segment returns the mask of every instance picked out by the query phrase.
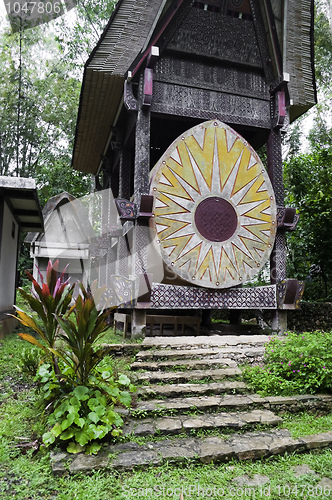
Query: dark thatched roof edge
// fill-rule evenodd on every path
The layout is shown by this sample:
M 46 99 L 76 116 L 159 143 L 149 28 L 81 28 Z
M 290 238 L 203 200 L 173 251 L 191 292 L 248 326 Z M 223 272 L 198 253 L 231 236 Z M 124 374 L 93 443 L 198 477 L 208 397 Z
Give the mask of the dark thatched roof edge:
M 85 84 L 86 79 L 85 79 L 87 68 L 90 63 L 105 37 L 111 24 L 123 1 L 124 0 L 118 0 L 117 4 L 116 4 L 114 9 L 109 20 L 104 29 L 96 45 L 90 54 L 84 66 L 83 78 L 82 83 L 79 101 L 79 104 L 76 124 L 75 133 L 75 137 L 73 147 L 73 151 L 71 163 L 71 167 L 74 168 L 74 155 L 76 147 L 78 136 L 77 137 L 78 125 L 81 117 L 83 96 L 84 92 Z

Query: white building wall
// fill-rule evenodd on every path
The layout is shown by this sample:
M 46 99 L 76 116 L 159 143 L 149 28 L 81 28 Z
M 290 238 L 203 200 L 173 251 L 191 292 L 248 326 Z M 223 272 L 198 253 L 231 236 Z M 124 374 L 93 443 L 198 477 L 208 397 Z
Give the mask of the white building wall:
M 0 312 L 8 311 L 12 310 L 15 298 L 15 288 L 16 274 L 17 254 L 18 242 L 19 228 L 6 202 L 4 202 L 3 220 L 1 240 L 0 267 Z

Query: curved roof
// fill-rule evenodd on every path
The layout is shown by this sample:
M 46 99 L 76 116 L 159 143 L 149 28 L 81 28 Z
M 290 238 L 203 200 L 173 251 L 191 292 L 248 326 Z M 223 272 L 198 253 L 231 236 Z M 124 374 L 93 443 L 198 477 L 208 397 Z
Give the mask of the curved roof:
M 38 232 L 37 230 L 28 232 L 24 241 L 24 243 L 30 243 L 37 240 L 39 234 L 44 232 L 47 222 L 52 213 L 61 205 L 75 200 L 74 196 L 66 192 L 63 192 L 59 194 L 52 197 L 47 201 L 42 210 L 42 216 L 43 224 Z
M 91 54 L 85 66 L 78 115 L 72 164 L 75 169 L 83 172 L 96 174 L 100 167 L 102 158 L 106 151 L 112 126 L 114 126 L 123 101 L 123 86 L 126 75 L 134 60 L 139 56 L 143 56 L 147 46 L 151 40 L 157 23 L 162 13 L 169 9 L 176 9 L 184 0 L 120 0 L 117 5 L 97 45 Z M 282 51 L 283 71 L 290 74 L 289 92 L 292 103 L 290 109 L 290 120 L 292 121 L 316 103 L 316 95 L 314 79 L 313 56 L 313 0 L 258 0 L 263 10 L 272 12 L 273 22 L 276 28 L 276 36 Z M 269 16 L 265 14 L 266 29 L 269 30 Z

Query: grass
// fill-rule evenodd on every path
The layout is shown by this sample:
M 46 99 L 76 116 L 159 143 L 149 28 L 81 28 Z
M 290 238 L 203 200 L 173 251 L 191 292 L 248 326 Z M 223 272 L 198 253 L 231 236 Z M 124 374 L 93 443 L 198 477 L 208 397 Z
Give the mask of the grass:
M 170 498 L 179 500 L 181 491 L 185 492 L 183 497 L 195 500 L 206 498 L 224 498 L 228 499 L 245 497 L 278 499 L 283 498 L 310 498 L 314 496 L 327 499 L 329 495 L 308 495 L 318 483 L 318 479 L 312 475 L 296 477 L 292 468 L 304 463 L 316 473 L 331 478 L 332 472 L 331 452 L 327 450 L 322 452 L 309 454 L 304 457 L 288 456 L 253 463 L 249 462 L 243 463 L 233 462 L 218 465 L 212 464 L 198 466 L 191 461 L 175 468 L 170 463 L 158 468 L 151 467 L 143 471 L 118 473 L 112 472 L 94 472 L 89 475 L 79 474 L 73 477 L 55 478 L 51 475 L 46 457 L 30 466 L 27 460 L 16 461 L 15 468 L 12 474 L 7 473 L 3 498 L 28 499 L 52 499 L 65 500 L 70 499 L 89 500 L 93 498 L 97 500 L 121 500 L 135 498 L 154 500 L 161 498 Z M 269 477 L 270 482 L 261 487 L 246 488 L 235 483 L 236 478 L 246 475 L 251 478 L 258 474 Z M 17 474 L 23 474 L 20 478 Z
M 315 412 L 311 414 L 304 412 L 296 415 L 288 413 L 282 416 L 283 420 L 283 427 L 286 427 L 291 433 L 292 437 L 297 438 L 303 436 L 312 434 L 316 434 L 324 432 L 331 431 L 332 427 L 332 414 L 323 415 L 319 412 Z
M 195 461 L 188 460 L 181 465 L 168 463 L 158 468 L 153 467 L 129 472 L 99 471 L 62 477 L 53 476 L 50 465 L 49 451 L 45 450 L 36 451 L 34 444 L 40 425 L 40 416 L 35 405 L 36 398 L 31 380 L 20 373 L 17 368 L 19 353 L 26 343 L 13 333 L 0 342 L 0 499 L 31 500 L 92 500 L 169 499 L 179 500 L 182 489 L 184 499 L 199 500 L 206 498 L 230 500 L 236 498 L 267 498 L 274 500 L 285 498 L 293 499 L 318 497 L 329 498 L 332 494 L 328 488 L 325 492 L 315 488 L 322 476 L 332 479 L 332 453 L 330 449 L 321 450 L 303 455 L 287 455 L 254 462 L 230 462 L 226 464 L 199 464 Z M 284 418 L 285 424 L 294 437 L 317 432 L 323 432 L 331 429 L 332 415 L 309 415 L 304 413 L 300 415 L 285 414 Z M 246 475 L 251 478 L 258 474 L 268 476 L 271 481 L 260 487 L 246 488 L 237 484 L 236 478 Z M 292 467 L 302 464 L 309 466 L 318 476 L 308 475 L 296 477 Z
M 142 339 L 135 339 L 135 341 L 134 341 L 130 338 L 124 338 L 123 331 L 118 330 L 114 330 L 114 328 L 110 326 L 110 327 L 103 335 L 100 340 L 101 345 L 102 344 L 131 344 L 136 343 L 134 344 L 139 344 L 144 340 Z

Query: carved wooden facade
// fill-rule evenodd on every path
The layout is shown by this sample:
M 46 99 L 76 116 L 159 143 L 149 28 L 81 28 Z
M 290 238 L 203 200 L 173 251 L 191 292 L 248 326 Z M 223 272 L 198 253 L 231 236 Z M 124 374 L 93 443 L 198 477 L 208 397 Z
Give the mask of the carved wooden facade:
M 109 276 L 103 277 L 107 283 L 115 274 L 133 278 L 137 299 L 133 307 L 133 323 L 136 334 L 144 327 L 145 309 L 182 308 L 266 308 L 274 310 L 275 327 L 279 329 L 284 309 L 297 307 L 303 288 L 302 284 L 286 278 L 285 230 L 294 229 L 297 219 L 294 210 L 285 207 L 282 170 L 281 135 L 287 124 L 312 106 L 316 101 L 312 61 L 312 2 L 308 0 L 297 1 L 251 0 L 120 0 L 98 44 L 86 64 L 78 118 L 73 160 L 74 168 L 97 175 L 103 172 L 103 187 L 110 187 L 123 219 L 131 230 L 134 260 L 130 269 L 123 265 L 126 249 L 123 240 L 109 251 Z M 254 254 L 271 254 L 271 286 L 256 288 L 233 288 L 241 282 L 235 277 L 222 282 L 218 277 L 218 268 L 214 279 L 195 284 L 196 275 L 191 263 L 186 271 L 176 273 L 185 283 L 167 280 L 167 272 L 172 271 L 172 257 L 161 254 L 167 269 L 163 283 L 156 282 L 149 254 L 149 220 L 160 241 L 155 220 L 164 195 L 174 204 L 182 197 L 181 188 L 201 193 L 182 209 L 193 213 L 194 229 L 201 235 L 206 259 L 205 273 L 212 279 L 212 267 L 220 263 L 226 250 L 220 247 L 220 242 L 231 239 L 240 223 L 239 212 L 233 215 L 234 200 L 228 200 L 234 193 L 236 180 L 222 195 L 223 183 L 205 192 L 206 201 L 202 206 L 203 189 L 197 189 L 197 182 L 209 184 L 205 175 L 223 176 L 221 169 L 212 168 L 197 166 L 202 177 L 184 170 L 184 165 L 179 161 L 182 138 L 189 152 L 188 137 L 193 137 L 203 152 L 205 138 L 212 136 L 209 127 L 225 131 L 227 155 L 237 139 L 243 146 L 239 155 L 251 147 L 244 175 L 248 192 L 256 182 L 255 196 L 250 203 L 260 200 L 260 193 L 266 192 L 273 201 L 269 210 L 261 205 L 261 213 L 269 213 L 270 228 L 265 228 L 266 248 L 255 244 Z M 255 151 L 266 144 L 267 150 L 268 175 L 258 184 L 260 172 L 250 178 L 245 173 L 261 163 Z M 207 214 L 212 211 L 218 221 L 224 213 L 230 233 L 219 231 L 216 238 Z M 162 189 L 153 179 L 164 174 L 162 159 L 178 163 L 161 184 L 173 187 Z M 114 219 L 105 200 L 104 225 L 110 225 Z M 259 259 L 252 257 L 253 263 L 247 262 L 242 267 L 260 266 Z M 123 269 L 113 269 L 114 251 Z M 264 242 L 265 237 L 258 238 L 252 226 L 253 240 Z M 185 220 L 174 216 L 174 223 L 186 224 Z M 174 146 L 167 157 L 163 156 L 173 142 Z M 176 193 L 172 191 L 179 181 L 181 185 Z M 187 182 L 190 175 L 195 179 L 192 184 Z M 243 225 L 249 212 L 244 212 Z M 233 216 L 234 228 L 229 221 Z M 232 277 L 231 266 L 227 273 Z M 239 260 L 234 252 L 234 262 Z

